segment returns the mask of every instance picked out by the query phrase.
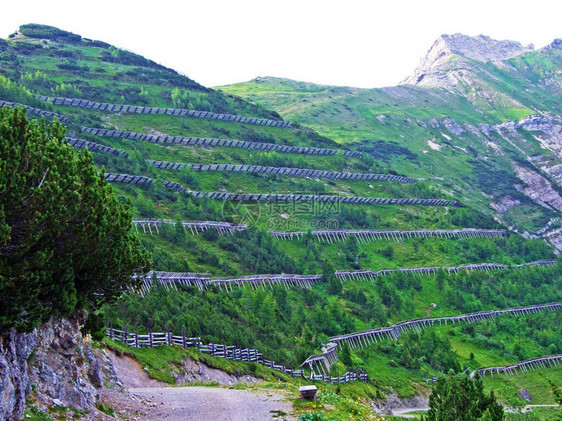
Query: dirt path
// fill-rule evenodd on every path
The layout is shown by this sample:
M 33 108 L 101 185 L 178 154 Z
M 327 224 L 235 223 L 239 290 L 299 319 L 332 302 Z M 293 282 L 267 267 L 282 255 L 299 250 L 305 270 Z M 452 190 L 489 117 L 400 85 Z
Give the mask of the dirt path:
M 285 397 L 276 393 L 262 390 L 256 393 L 244 390 L 237 390 L 221 388 L 199 387 L 156 387 L 152 388 L 130 388 L 130 392 L 153 403 L 146 411 L 144 415 L 151 420 L 182 421 L 186 420 L 201 421 L 239 421 L 296 420 L 288 414 L 292 409 L 292 404 L 285 401 Z
M 405 418 L 417 418 L 413 415 L 408 414 L 415 411 L 426 411 L 430 408 L 424 407 L 413 407 L 411 408 L 397 408 L 390 410 L 392 411 L 392 415 L 395 416 Z

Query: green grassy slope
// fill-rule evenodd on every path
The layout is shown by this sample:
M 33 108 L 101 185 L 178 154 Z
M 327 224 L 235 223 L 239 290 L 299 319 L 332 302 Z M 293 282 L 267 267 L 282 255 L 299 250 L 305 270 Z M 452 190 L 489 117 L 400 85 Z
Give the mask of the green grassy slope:
M 506 121 L 518 121 L 527 116 L 538 114 L 548 116 L 561 114 L 559 73 L 562 66 L 562 54 L 558 48 L 546 48 L 498 63 L 482 63 L 457 55 L 442 72 L 456 72 L 459 62 L 463 63 L 465 82 L 460 81 L 455 88 L 426 88 L 414 86 L 401 86 L 378 89 L 362 89 L 319 85 L 276 78 L 260 78 L 247 82 L 217 88 L 224 92 L 234 94 L 276 110 L 285 118 L 307 125 L 342 144 L 354 144 L 378 160 L 382 160 L 392 169 L 417 176 L 432 178 L 435 184 L 458 195 L 463 194 L 463 200 L 481 211 L 492 212 L 505 223 L 532 232 L 560 210 L 556 207 L 537 205 L 516 186 L 526 184 L 517 177 L 515 167 L 522 165 L 543 176 L 556 192 L 561 180 L 554 180 L 548 169 L 561 162 L 554 145 L 550 150 L 538 138 L 549 138 L 548 133 L 501 126 Z M 490 204 L 506 198 L 522 201 L 520 205 L 503 212 L 491 211 Z M 495 124 L 498 130 L 489 130 Z
M 218 276 L 272 273 L 323 273 L 326 261 L 335 269 L 373 269 L 489 262 L 517 264 L 553 257 L 553 249 L 540 240 L 527 240 L 515 234 L 495 239 L 410 239 L 402 242 L 376 241 L 358 245 L 352 240 L 331 245 L 311 240 L 275 241 L 268 230 L 349 229 L 416 229 L 501 228 L 489 214 L 490 197 L 498 187 L 522 202 L 505 220 L 538 228 L 557 212 L 540 207 L 513 188 L 512 173 L 505 168 L 506 156 L 519 156 L 519 150 L 497 134 L 493 134 L 506 153 L 483 160 L 473 133 L 453 142 L 445 129 L 428 126 L 428 119 L 448 116 L 450 108 L 466 109 L 470 101 L 447 92 L 427 92 L 420 88 L 396 88 L 370 92 L 310 85 L 294 87 L 292 82 L 278 81 L 266 89 L 289 109 L 314 109 L 312 102 L 324 97 L 327 111 L 303 119 L 271 104 L 280 114 L 313 127 L 318 133 L 300 128 L 278 128 L 174 116 L 107 113 L 35 102 L 35 94 L 67 96 L 117 103 L 170 107 L 190 107 L 255 117 L 277 118 L 277 113 L 237 97 L 215 92 L 143 58 L 100 43 L 49 31 L 46 35 L 34 26 L 0 44 L 0 74 L 0 98 L 54 110 L 71 118 L 69 130 L 80 137 L 127 151 L 129 159 L 94 151 L 95 162 L 107 172 L 142 175 L 157 179 L 153 185 L 112 185 L 120 200 L 130 200 L 135 217 L 242 222 L 252 225 L 247 233 L 224 237 L 213 231 L 194 236 L 173 225 L 162 227 L 160 235 L 139 234 L 146 248 L 153 254 L 155 270 L 203 272 Z M 390 276 L 373 283 L 320 284 L 311 290 L 274 288 L 270 291 L 238 289 L 229 293 L 188 289 L 177 292 L 158 291 L 144 299 L 131 293 L 103 311 L 114 324 L 189 332 L 206 340 L 260 348 L 268 358 L 296 366 L 313 352 L 318 352 L 330 336 L 427 315 L 450 315 L 479 310 L 561 300 L 559 267 L 437 277 Z M 448 368 L 430 361 L 447 361 L 452 368 L 499 364 L 561 351 L 559 313 L 547 318 L 538 317 L 506 326 L 486 326 L 487 330 L 435 329 L 440 348 L 428 355 L 412 350 L 408 356 L 399 357 L 410 338 L 353 353 L 354 365 L 365 368 L 379 389 L 408 396 L 425 387 L 424 379 Z M 212 191 L 321 194 L 374 197 L 404 197 L 457 199 L 470 207 L 322 205 L 263 203 L 233 203 L 196 198 L 164 188 L 160 180 L 176 181 L 193 190 Z M 114 128 L 142 133 L 225 138 L 313 147 L 362 149 L 367 152 L 360 158 L 265 152 L 232 148 L 163 145 L 131 140 L 98 137 L 80 132 L 79 126 Z M 148 159 L 190 163 L 228 163 L 280 166 L 350 172 L 395 173 L 427 179 L 411 185 L 385 181 L 311 179 L 294 177 L 228 173 L 160 170 L 147 163 Z M 530 137 L 517 146 L 531 154 L 542 153 L 537 141 Z M 479 121 L 473 113 L 463 111 L 454 117 L 475 124 Z M 419 122 L 412 116 L 426 100 L 431 102 Z M 344 127 L 348 116 L 354 116 L 357 127 Z M 520 345 L 517 349 L 501 328 L 515 337 Z M 427 145 L 428 138 L 443 148 L 439 152 Z M 379 107 L 374 111 L 364 104 L 370 100 Z M 330 102 L 345 98 L 345 106 Z

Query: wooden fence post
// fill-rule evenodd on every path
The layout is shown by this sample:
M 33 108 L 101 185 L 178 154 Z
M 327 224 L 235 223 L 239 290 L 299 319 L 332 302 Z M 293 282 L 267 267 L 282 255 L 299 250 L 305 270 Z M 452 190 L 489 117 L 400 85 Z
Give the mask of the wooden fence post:
M 149 345 L 152 349 L 153 345 L 153 341 L 152 328 L 148 328 L 149 340 Z
M 182 338 L 183 348 L 185 349 L 187 348 L 186 341 L 185 331 L 182 331 Z
M 135 348 L 139 349 L 138 338 L 138 332 L 136 327 L 134 332 L 135 336 Z
M 110 321 L 108 322 L 109 326 L 109 335 L 110 339 L 114 340 L 113 339 L 113 334 L 114 334 L 112 325 L 112 321 Z

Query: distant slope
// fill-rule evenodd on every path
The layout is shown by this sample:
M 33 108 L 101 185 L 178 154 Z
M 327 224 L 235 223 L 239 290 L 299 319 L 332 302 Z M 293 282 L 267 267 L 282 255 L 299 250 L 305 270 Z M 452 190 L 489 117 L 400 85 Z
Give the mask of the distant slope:
M 561 213 L 562 206 L 560 166 L 562 162 L 562 52 L 560 39 L 537 51 L 514 42 L 493 40 L 482 36 L 473 38 L 457 34 L 442 37 L 433 45 L 417 70 L 400 86 L 377 89 L 365 89 L 319 85 L 276 78 L 260 78 L 244 83 L 220 87 L 222 91 L 238 95 L 276 110 L 284 117 L 311 127 L 341 143 L 351 143 L 395 169 L 416 176 L 433 178 L 437 184 L 479 209 L 491 213 L 498 219 L 522 232 L 533 232 Z
M 555 117 L 526 118 L 521 128 L 489 113 L 485 124 L 470 99 L 453 90 L 406 86 L 375 90 L 327 87 L 282 80 L 262 80 L 256 87 L 257 96 L 265 88 L 285 119 L 307 126 L 256 124 L 256 119 L 280 120 L 278 113 L 239 97 L 209 89 L 137 55 L 51 27 L 28 25 L 0 44 L 0 100 L 28 104 L 31 118 L 63 116 L 75 147 L 88 147 L 98 167 L 105 170 L 119 199 L 130 202 L 140 238 L 154 258 L 154 272 L 182 272 L 165 276 L 177 289 L 154 288 L 141 294 L 126 293 L 118 304 L 102 308 L 108 320 L 130 329 L 181 332 L 207 341 L 260 349 L 265 358 L 294 368 L 327 345 L 329 337 L 391 324 L 406 319 L 455 315 L 477 311 L 561 301 L 562 267 L 533 266 L 511 271 L 477 271 L 420 276 L 397 270 L 372 282 L 356 281 L 340 282 L 334 272 L 438 266 L 447 267 L 490 262 L 512 266 L 555 257 L 553 248 L 542 240 L 528 239 L 510 232 L 495 238 L 395 234 L 401 231 L 506 229 L 492 219 L 491 202 L 503 221 L 539 228 L 556 215 L 557 190 L 540 205 L 519 189 L 514 161 L 522 177 L 531 177 L 539 164 L 552 169 L 557 158 L 541 145 L 556 136 L 532 135 Z M 560 311 L 511 322 L 437 328 L 421 338 L 407 335 L 397 343 L 384 343 L 353 352 L 353 361 L 333 367 L 333 375 L 354 368 L 363 368 L 374 381 L 367 384 L 369 398 L 394 393 L 408 397 L 427 387 L 424 379 L 454 367 L 503 365 L 562 351 Z M 346 235 L 343 241 L 319 241 L 315 232 L 328 230 L 334 235 L 341 230 L 376 230 L 396 233 L 372 237 Z M 219 282 L 202 291 L 182 281 L 190 272 Z M 428 206 L 426 199 L 448 200 L 461 202 L 461 206 Z M 263 195 L 288 195 L 295 200 L 262 202 Z M 271 231 L 306 233 L 282 240 Z M 260 287 L 256 279 L 285 281 Z M 43 103 L 37 95 L 67 98 Z M 301 279 L 316 279 L 311 288 L 302 288 Z M 560 222 L 553 221 L 545 231 L 561 230 Z M 426 178 L 406 184 L 400 176 Z M 256 289 L 240 286 L 241 280 L 254 282 Z M 526 156 L 541 156 L 533 167 Z M 245 229 L 212 229 L 243 225 Z M 339 196 L 336 204 L 326 196 Z

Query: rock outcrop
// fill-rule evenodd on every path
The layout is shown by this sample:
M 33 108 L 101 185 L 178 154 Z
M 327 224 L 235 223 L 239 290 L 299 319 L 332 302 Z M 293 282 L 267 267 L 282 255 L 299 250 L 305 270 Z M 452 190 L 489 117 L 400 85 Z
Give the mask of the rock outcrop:
M 22 418 L 24 409 L 26 396 L 31 392 L 31 384 L 29 380 L 27 359 L 31 356 L 37 342 L 37 332 L 27 333 L 16 333 L 13 329 L 7 334 L 0 338 L 0 420 L 16 420 Z
M 443 70 L 447 69 L 456 56 L 460 56 L 482 62 L 504 60 L 533 50 L 533 45 L 524 46 L 517 42 L 508 40 L 502 41 L 495 40 L 487 36 L 481 35 L 474 37 L 461 34 L 448 35 L 444 34 L 436 40 L 412 75 L 400 83 L 406 84 L 436 87 L 443 86 L 446 81 L 447 75 Z M 470 63 L 455 61 L 453 66 L 458 69 L 464 68 L 471 69 Z
M 91 410 L 100 399 L 102 386 L 121 386 L 109 357 L 104 350 L 94 348 L 83 342 L 79 327 L 85 316 L 78 314 L 68 319 L 52 319 L 48 322 L 39 326 L 32 333 L 18 333 L 12 330 L 0 340 L 0 420 L 19 420 L 23 415 L 26 399 L 33 389 L 34 397 L 38 404 L 46 406 L 52 405 L 67 406 L 80 410 Z

